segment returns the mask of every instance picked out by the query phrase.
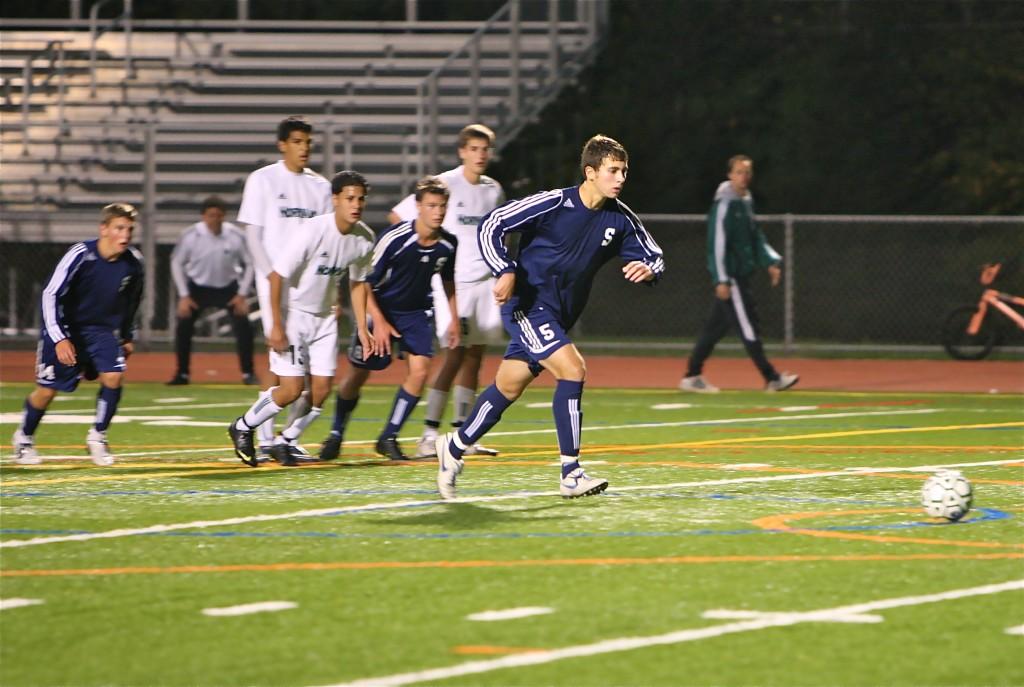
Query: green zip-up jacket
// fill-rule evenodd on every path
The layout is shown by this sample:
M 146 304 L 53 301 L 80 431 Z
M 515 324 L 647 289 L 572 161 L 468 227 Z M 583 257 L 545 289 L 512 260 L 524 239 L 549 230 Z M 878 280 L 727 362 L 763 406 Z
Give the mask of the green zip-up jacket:
M 783 259 L 768 243 L 755 218 L 752 199 L 749 193 L 741 197 L 732 187 L 729 181 L 724 181 L 718 188 L 708 216 L 707 263 L 714 284 L 728 283 L 730 279 L 747 277 L 757 269 L 780 264 Z

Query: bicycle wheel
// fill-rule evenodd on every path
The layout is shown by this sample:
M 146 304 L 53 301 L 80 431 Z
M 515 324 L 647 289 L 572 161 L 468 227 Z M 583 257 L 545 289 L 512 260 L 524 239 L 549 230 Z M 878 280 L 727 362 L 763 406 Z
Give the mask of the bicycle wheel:
M 991 351 L 996 341 L 996 332 L 990 317 L 985 317 L 977 334 L 972 336 L 966 332 L 971 319 L 977 311 L 977 306 L 961 306 L 952 311 L 947 317 L 943 326 L 942 335 L 943 346 L 950 356 L 959 360 L 979 360 L 985 358 Z

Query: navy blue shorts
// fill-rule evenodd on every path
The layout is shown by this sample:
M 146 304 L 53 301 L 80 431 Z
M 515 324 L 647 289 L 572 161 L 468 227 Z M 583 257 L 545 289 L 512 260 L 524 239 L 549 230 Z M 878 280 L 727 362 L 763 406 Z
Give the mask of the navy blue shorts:
M 373 355 L 367 360 L 362 360 L 362 348 L 357 335 L 353 333 L 353 338 L 348 351 L 349 362 L 355 367 L 372 370 L 383 370 L 390 364 L 393 357 L 404 358 L 405 353 L 429 357 L 433 357 L 434 349 L 434 325 L 432 311 L 414 311 L 399 313 L 388 313 L 387 317 L 394 328 L 401 334 L 401 338 L 392 338 L 392 356 Z M 373 328 L 371 321 L 370 326 L 371 333 Z
M 41 336 L 37 349 L 36 372 L 36 383 L 41 386 L 63 392 L 73 392 L 77 387 L 82 376 L 88 379 L 95 379 L 98 373 L 111 372 L 123 372 L 126 368 L 126 361 L 123 350 L 118 339 L 112 331 L 104 330 L 87 330 L 72 333 L 70 339 L 76 350 L 77 364 L 70 366 L 65 365 L 58 360 L 54 343 L 45 333 Z
M 529 363 L 531 372 L 536 376 L 540 374 L 542 368 L 540 361 L 545 360 L 562 347 L 572 343 L 562 326 L 552 314 L 542 306 L 536 306 L 526 311 L 520 309 L 514 303 L 502 308 L 503 323 L 511 339 L 504 355 L 505 359 L 519 360 Z

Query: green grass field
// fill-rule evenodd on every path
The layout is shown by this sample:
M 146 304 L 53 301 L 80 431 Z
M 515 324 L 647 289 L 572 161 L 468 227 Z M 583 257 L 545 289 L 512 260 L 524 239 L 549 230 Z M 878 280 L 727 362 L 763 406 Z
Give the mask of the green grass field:
M 1019 396 L 789 392 L 684 396 L 675 392 L 589 389 L 585 394 L 584 449 L 589 472 L 609 478 L 610 490 L 598 497 L 566 501 L 557 496 L 557 455 L 547 389 L 530 390 L 486 439 L 500 457 L 467 460 L 456 503 L 437 500 L 434 462 L 386 463 L 371 454 L 370 444 L 389 408 L 393 388 L 368 387 L 340 462 L 292 468 L 243 466 L 228 448 L 225 428 L 254 398 L 251 387 L 129 385 L 109 438 L 119 463 L 100 469 L 84 458 L 84 436 L 93 411 L 94 386 L 58 398 L 37 434 L 43 466 L 13 466 L 8 444 L 29 384 L 0 386 L 4 438 L 0 564 L 0 685 L 288 685 L 383 684 L 494 685 L 1024 685 L 1024 399 Z M 927 519 L 917 500 L 930 466 L 959 466 L 975 485 L 974 509 L 956 525 Z M 312 451 L 329 429 L 325 416 L 304 437 Z M 282 610 L 246 613 L 245 605 L 281 602 Z M 404 431 L 410 440 L 419 433 L 419 410 Z

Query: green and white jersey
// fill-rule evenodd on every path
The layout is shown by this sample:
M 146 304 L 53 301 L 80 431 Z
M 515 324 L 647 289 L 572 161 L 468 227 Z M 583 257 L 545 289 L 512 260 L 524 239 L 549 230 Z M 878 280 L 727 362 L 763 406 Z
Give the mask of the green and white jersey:
M 729 181 L 724 181 L 718 188 L 708 216 L 707 263 L 714 283 L 728 283 L 731 279 L 747 277 L 759 267 L 763 268 L 781 263 L 782 258 L 767 242 L 763 233 L 756 223 L 752 198 L 749 192 L 741 196 L 733 189 Z

